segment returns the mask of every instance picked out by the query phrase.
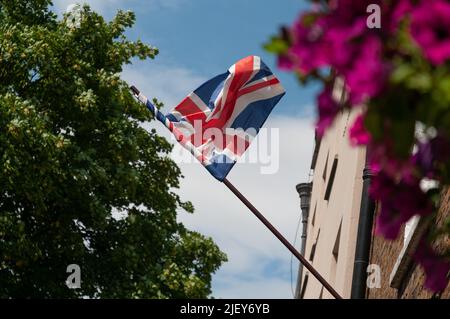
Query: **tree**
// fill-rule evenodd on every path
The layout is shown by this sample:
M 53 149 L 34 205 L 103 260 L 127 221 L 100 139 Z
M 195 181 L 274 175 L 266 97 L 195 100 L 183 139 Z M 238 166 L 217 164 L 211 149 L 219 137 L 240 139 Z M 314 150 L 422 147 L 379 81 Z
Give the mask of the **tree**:
M 211 294 L 211 275 L 227 259 L 212 240 L 187 229 L 175 219 L 177 210 L 193 211 L 192 204 L 183 201 L 172 191 L 179 186 L 180 170 L 168 156 L 172 146 L 154 131 L 148 132 L 142 128 L 142 122 L 152 120 L 152 115 L 132 97 L 126 83 L 120 79 L 121 67 L 135 57 L 142 59 L 154 58 L 158 50 L 139 41 L 129 41 L 124 34 L 125 29 L 132 26 L 135 18 L 133 13 L 119 11 L 110 23 L 86 6 L 82 8 L 80 24 L 74 27 L 66 17 L 60 21 L 48 8 L 50 0 L 6 0 L 0 3 L 0 297 L 24 297 L 69 298 L 82 296 L 116 298 L 204 298 Z M 81 270 L 81 289 L 70 289 L 66 286 L 67 268 L 71 264 L 78 264 Z

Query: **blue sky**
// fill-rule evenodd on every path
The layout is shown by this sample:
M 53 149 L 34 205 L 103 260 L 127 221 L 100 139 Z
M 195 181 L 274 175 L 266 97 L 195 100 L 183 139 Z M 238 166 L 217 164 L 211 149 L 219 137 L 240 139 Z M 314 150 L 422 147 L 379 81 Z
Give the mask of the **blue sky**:
M 254 0 L 233 0 L 221 1 L 199 0 L 79 0 L 79 3 L 87 2 L 93 9 L 102 13 L 106 19 L 111 19 L 118 9 L 131 10 L 136 13 L 136 25 L 126 32 L 131 39 L 138 39 L 157 47 L 161 51 L 155 63 L 181 66 L 193 70 L 199 75 L 209 77 L 224 72 L 227 68 L 238 60 L 251 54 L 259 55 L 272 70 L 276 69 L 274 56 L 264 51 L 263 44 L 269 40 L 270 36 L 276 34 L 282 25 L 289 25 L 297 18 L 299 11 L 307 8 L 309 2 L 298 0 L 283 0 L 283 2 L 266 0 L 262 1 Z M 292 74 L 278 71 L 277 74 L 286 89 L 287 93 L 282 102 L 274 111 L 279 114 L 302 115 L 304 111 L 311 112 L 311 108 L 305 109 L 304 105 L 313 105 L 315 87 L 301 88 Z M 76 0 L 53 0 L 59 11 L 65 10 L 68 4 L 76 3 Z M 153 93 L 147 92 L 148 96 Z
M 307 181 L 313 146 L 314 98 L 317 87 L 301 88 L 293 75 L 276 70 L 275 57 L 263 51 L 262 46 L 284 24 L 291 24 L 302 10 L 307 8 L 308 2 L 291 0 L 278 1 L 236 0 L 219 1 L 203 0 L 84 0 L 94 9 L 110 20 L 118 9 L 133 10 L 136 14 L 136 25 L 127 32 L 131 39 L 140 39 L 158 48 L 161 52 L 154 61 L 137 61 L 123 69 L 122 78 L 135 85 L 149 97 L 156 97 L 165 103 L 167 108 L 171 108 L 200 84 L 215 75 L 223 72 L 236 61 L 248 55 L 259 55 L 279 78 L 287 92 L 266 123 L 266 127 L 278 129 L 280 140 L 272 157 L 279 161 L 279 168 L 276 173 L 268 175 L 261 174 L 260 165 L 253 163 L 238 163 L 228 177 L 266 216 L 289 240 L 294 241 L 296 228 L 300 218 L 299 199 L 294 187 L 297 183 Z M 212 178 L 199 163 L 178 163 L 184 176 L 179 193 L 184 199 L 192 201 L 197 211 L 192 215 L 180 212 L 179 219 L 190 228 L 212 237 L 227 254 L 229 259 L 213 277 L 213 296 L 217 298 L 292 298 L 291 287 L 290 254 L 224 186 Z M 55 11 L 60 13 L 77 0 L 54 0 Z M 156 123 L 151 123 L 148 127 L 155 127 L 160 134 L 170 138 L 166 130 Z M 298 264 L 294 260 L 293 265 L 294 283 Z M 208 196 L 203 196 L 206 189 Z M 255 141 L 248 151 L 254 147 Z
M 204 75 L 211 76 L 224 72 L 230 65 L 242 58 L 251 54 L 258 55 L 275 71 L 275 57 L 262 49 L 262 45 L 273 35 L 277 33 L 280 26 L 294 21 L 300 10 L 306 8 L 306 2 L 295 0 L 284 0 L 282 6 L 280 1 L 235 0 L 222 1 L 195 0 L 193 1 L 181 1 L 179 8 L 160 8 L 160 10 L 148 9 L 142 4 L 137 12 L 137 24 L 130 33 L 131 38 L 140 38 L 145 41 L 153 44 L 161 50 L 158 59 L 164 63 L 174 63 L 188 67 Z M 274 112 L 295 115 L 302 114 L 304 105 L 310 105 L 314 102 L 313 93 L 313 88 L 300 88 L 296 80 L 292 74 L 277 71 L 278 75 L 287 91 L 282 103 L 276 108 Z

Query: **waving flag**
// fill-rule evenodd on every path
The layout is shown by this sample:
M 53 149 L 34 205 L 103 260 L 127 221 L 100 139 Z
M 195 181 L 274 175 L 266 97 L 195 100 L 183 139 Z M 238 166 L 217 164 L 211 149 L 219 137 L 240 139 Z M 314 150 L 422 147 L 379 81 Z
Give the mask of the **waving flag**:
M 203 84 L 191 93 L 167 115 L 163 115 L 150 101 L 133 86 L 131 88 L 136 97 L 152 111 L 157 119 L 163 123 L 174 135 L 178 141 L 198 159 L 214 177 L 220 181 L 234 193 L 249 209 L 311 273 L 336 299 L 343 299 L 338 293 L 274 226 L 270 223 L 226 177 L 238 158 L 243 154 L 266 120 L 273 108 L 285 93 L 279 81 L 258 56 L 248 56 L 230 67 L 228 71 L 215 77 Z
M 158 111 L 150 101 L 136 89 L 132 87 L 137 96 L 174 135 L 177 140 L 199 160 L 214 177 L 221 181 L 225 178 L 239 157 L 243 154 L 266 120 L 273 108 L 285 93 L 283 87 L 267 66 L 256 56 L 249 56 L 239 61 L 230 67 L 228 71 L 209 80 L 191 93 L 169 113 L 165 115 Z

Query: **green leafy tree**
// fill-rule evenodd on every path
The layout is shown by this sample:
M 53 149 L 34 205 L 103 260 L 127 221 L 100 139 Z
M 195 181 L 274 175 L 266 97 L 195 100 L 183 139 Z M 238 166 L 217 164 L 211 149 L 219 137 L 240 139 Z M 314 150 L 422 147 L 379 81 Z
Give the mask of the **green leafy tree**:
M 128 41 L 123 32 L 134 24 L 134 13 L 119 11 L 112 21 L 108 22 L 87 7 L 82 8 L 78 26 L 66 16 L 61 21 L 49 10 L 50 0 L 0 0 L 0 297 L 21 297 L 70 298 L 83 296 L 109 298 L 204 298 L 211 294 L 211 276 L 227 258 L 211 240 L 187 229 L 176 220 L 176 213 L 180 208 L 192 213 L 192 204 L 183 201 L 172 191 L 179 186 L 180 170 L 168 156 L 172 146 L 154 131 L 148 132 L 142 128 L 142 122 L 152 120 L 152 115 L 132 97 L 126 84 L 119 77 L 123 65 L 135 57 L 142 59 L 154 58 L 158 50 L 139 41 Z M 66 271 L 69 264 L 79 264 L 81 271 L 81 289 L 69 289 L 65 282 L 69 275 Z

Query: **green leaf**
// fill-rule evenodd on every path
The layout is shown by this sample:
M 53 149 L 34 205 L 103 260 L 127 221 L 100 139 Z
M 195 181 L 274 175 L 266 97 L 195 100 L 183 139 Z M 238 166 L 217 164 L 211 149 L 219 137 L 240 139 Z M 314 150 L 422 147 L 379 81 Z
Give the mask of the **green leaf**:
M 431 89 L 432 83 L 432 79 L 430 74 L 422 72 L 423 73 L 417 73 L 412 76 L 409 77 L 406 82 L 406 86 L 411 89 L 414 89 L 423 92 L 429 91 Z
M 272 37 L 270 41 L 264 45 L 264 49 L 269 52 L 277 55 L 284 54 L 286 53 L 289 48 L 287 41 L 279 37 Z
M 370 132 L 372 137 L 376 140 L 381 140 L 383 136 L 384 132 L 383 127 L 383 123 L 380 114 L 373 108 L 369 108 L 369 109 L 365 117 L 364 127 Z
M 405 119 L 400 121 L 396 121 L 392 123 L 392 125 L 390 129 L 391 139 L 393 142 L 394 150 L 399 157 L 403 158 L 407 158 L 411 153 L 414 140 L 415 123 L 414 119 L 409 119 Z
M 395 70 L 394 69 L 391 75 L 391 82 L 394 84 L 399 84 L 403 82 L 412 76 L 415 72 L 414 68 L 409 64 L 403 63 L 404 64 L 400 64 Z

